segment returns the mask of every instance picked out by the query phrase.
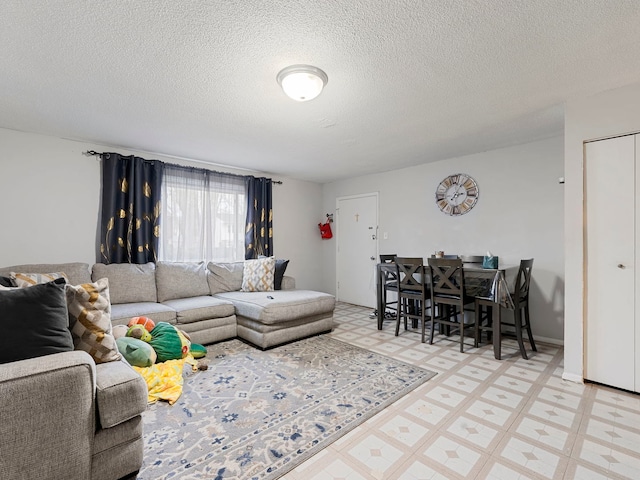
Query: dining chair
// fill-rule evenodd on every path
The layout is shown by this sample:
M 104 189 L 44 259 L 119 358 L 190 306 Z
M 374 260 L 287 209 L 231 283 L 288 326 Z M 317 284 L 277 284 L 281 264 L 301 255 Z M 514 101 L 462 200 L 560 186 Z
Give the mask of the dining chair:
M 439 259 L 431 257 L 428 261 L 430 272 L 430 292 L 432 315 L 430 338 L 429 344 L 432 344 L 436 324 L 446 327 L 447 334 L 450 335 L 450 327 L 457 327 L 460 335 L 460 351 L 464 352 L 464 334 L 465 328 L 474 327 L 476 319 L 474 314 L 472 323 L 465 323 L 465 305 L 472 304 L 475 299 L 465 293 L 463 262 L 460 258 L 450 259 L 445 258 Z
M 432 254 L 430 258 L 435 258 L 452 259 L 456 259 L 460 258 L 459 255 L 451 254 L 446 254 L 441 257 L 436 257 L 435 254 Z
M 396 257 L 395 261 L 396 267 L 396 273 L 398 280 L 398 305 L 395 336 L 398 336 L 400 327 L 401 320 L 404 319 L 404 328 L 407 330 L 408 319 L 419 321 L 417 326 L 421 326 L 422 344 L 425 340 L 426 322 L 431 319 L 426 313 L 428 309 L 427 302 L 429 299 L 429 289 L 427 284 L 426 275 L 422 258 L 410 257 Z
M 398 304 L 398 300 L 393 301 L 389 301 L 388 294 L 390 292 L 395 292 L 397 298 L 398 286 L 397 270 L 384 270 L 382 273 L 382 310 L 383 318 L 397 317 Z M 380 263 L 394 263 L 397 255 L 395 254 L 380 254 Z M 387 312 L 387 309 L 394 311 L 395 315 Z
M 515 335 L 521 355 L 524 359 L 528 359 L 523 339 L 523 330 L 527 332 L 528 338 L 532 351 L 537 351 L 533 337 L 531 327 L 529 307 L 529 293 L 531 278 L 533 259 L 527 259 L 522 261 L 521 259 L 514 290 L 509 292 L 513 302 L 513 322 L 503 321 L 499 314 L 500 322 L 498 337 L 500 342 L 504 332 L 502 327 L 506 327 L 514 332 L 506 332 Z M 493 299 L 480 297 L 476 299 L 476 315 L 477 319 L 476 328 L 476 343 L 480 340 L 483 331 L 488 331 L 488 339 L 492 336 L 489 332 L 493 332 L 492 317 L 492 310 L 494 307 L 501 308 L 507 307 L 497 305 Z
M 463 263 L 482 264 L 484 259 L 484 256 L 480 255 L 481 256 L 473 255 L 461 255 L 460 257 Z

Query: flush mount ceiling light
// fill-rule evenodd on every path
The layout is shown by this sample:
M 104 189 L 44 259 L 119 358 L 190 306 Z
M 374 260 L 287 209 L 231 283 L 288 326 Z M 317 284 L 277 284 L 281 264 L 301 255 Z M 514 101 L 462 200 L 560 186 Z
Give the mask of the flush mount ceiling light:
M 305 65 L 292 65 L 281 70 L 277 76 L 277 81 L 281 86 L 286 95 L 295 100 L 301 102 L 311 100 L 318 96 L 328 81 L 328 77 L 325 72 L 316 67 Z

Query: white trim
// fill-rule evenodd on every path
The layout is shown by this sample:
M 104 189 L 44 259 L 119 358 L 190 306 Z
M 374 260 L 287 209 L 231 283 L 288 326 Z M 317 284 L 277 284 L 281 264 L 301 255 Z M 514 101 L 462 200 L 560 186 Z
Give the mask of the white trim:
M 562 379 L 568 381 L 581 384 L 584 384 L 584 380 L 582 376 L 583 375 L 579 375 L 571 373 L 565 371 L 562 375 Z
M 557 339 L 548 337 L 534 336 L 534 341 L 538 342 L 555 345 L 558 346 L 564 346 L 564 341 L 560 339 Z

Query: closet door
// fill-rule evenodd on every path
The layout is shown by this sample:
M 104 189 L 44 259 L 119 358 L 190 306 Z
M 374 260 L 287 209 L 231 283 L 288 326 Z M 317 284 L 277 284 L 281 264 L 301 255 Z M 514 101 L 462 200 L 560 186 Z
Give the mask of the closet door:
M 640 241 L 640 167 L 638 166 L 640 163 L 640 133 L 634 136 L 635 142 L 635 183 L 637 192 L 635 200 L 635 243 L 637 246 Z M 635 387 L 632 389 L 636 392 L 640 392 L 640 303 L 638 301 L 635 322 Z M 635 263 L 634 267 L 635 277 L 635 286 L 634 299 L 640 299 L 640 248 L 636 248 Z
M 587 275 L 586 282 L 585 379 L 628 390 L 636 390 L 636 342 L 635 319 L 636 275 L 635 242 L 636 204 L 635 185 L 636 181 L 635 164 L 635 136 L 626 136 L 585 144 L 585 160 L 586 266 Z

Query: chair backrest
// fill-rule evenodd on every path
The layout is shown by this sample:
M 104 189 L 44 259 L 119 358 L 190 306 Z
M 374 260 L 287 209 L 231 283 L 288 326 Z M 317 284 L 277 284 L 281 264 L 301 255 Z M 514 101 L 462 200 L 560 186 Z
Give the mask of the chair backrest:
M 456 259 L 460 258 L 459 255 L 451 254 L 446 254 L 439 258 L 448 259 Z M 432 254 L 430 258 L 438 258 L 434 255 L 436 254 Z
M 431 289 L 433 297 L 444 296 L 462 296 L 464 292 L 464 278 L 463 263 L 461 259 L 457 258 L 453 259 L 443 258 L 431 258 L 427 260 L 431 271 Z
M 424 293 L 426 288 L 425 283 L 425 275 L 423 258 L 415 257 L 396 257 L 395 263 L 396 265 L 396 271 L 399 281 L 399 291 L 411 291 L 417 293 Z
M 533 259 L 520 260 L 520 265 L 516 280 L 515 288 L 513 298 L 513 300 L 517 307 L 519 303 L 522 303 L 528 301 L 529 290 L 531 278 Z
M 484 256 L 470 255 L 463 255 L 460 257 L 463 263 L 483 263 Z
M 397 280 L 397 274 L 395 270 L 388 270 L 384 269 L 383 272 L 383 282 L 386 283 Z M 380 263 L 394 263 L 397 255 L 395 254 L 380 254 Z

